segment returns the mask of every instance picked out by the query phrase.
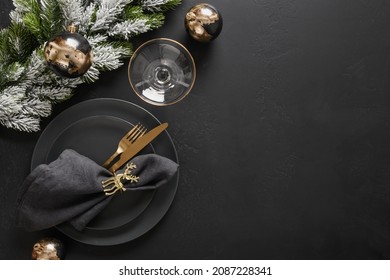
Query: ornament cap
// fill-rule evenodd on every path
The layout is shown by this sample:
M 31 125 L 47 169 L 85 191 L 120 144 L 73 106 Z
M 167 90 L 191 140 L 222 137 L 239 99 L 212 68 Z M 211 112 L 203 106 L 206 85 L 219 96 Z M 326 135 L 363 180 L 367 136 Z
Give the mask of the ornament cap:
M 73 23 L 71 24 L 67 27 L 67 31 L 71 33 L 73 33 L 77 32 L 77 28 L 78 29 L 76 25 Z

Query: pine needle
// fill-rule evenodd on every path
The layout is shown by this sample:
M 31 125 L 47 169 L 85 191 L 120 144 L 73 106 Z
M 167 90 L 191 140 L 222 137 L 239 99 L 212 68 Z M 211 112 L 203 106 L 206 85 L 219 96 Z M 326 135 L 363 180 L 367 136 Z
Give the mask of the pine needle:
M 181 0 L 12 0 L 15 8 L 10 14 L 11 23 L 8 27 L 0 30 L 0 72 L 4 73 L 0 77 L 0 125 L 13 129 L 28 132 L 40 131 L 40 119 L 51 114 L 53 105 L 71 97 L 79 84 L 86 83 L 92 83 L 99 79 L 102 72 L 116 69 L 124 65 L 124 60 L 132 55 L 133 47 L 130 40 L 136 36 L 162 26 L 165 19 L 164 12 L 173 9 L 180 4 Z M 75 79 L 69 79 L 58 76 L 47 68 L 43 52 L 46 42 L 56 34 L 66 29 L 72 23 L 78 25 L 78 33 L 86 37 L 91 44 L 94 59 L 91 67 L 83 76 Z

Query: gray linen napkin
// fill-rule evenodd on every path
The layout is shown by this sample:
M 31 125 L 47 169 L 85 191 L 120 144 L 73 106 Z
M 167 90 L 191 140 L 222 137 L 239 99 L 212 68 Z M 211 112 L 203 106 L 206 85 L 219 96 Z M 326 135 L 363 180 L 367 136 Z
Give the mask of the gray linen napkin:
M 90 159 L 73 150 L 67 149 L 62 152 L 58 159 L 49 164 L 42 164 L 36 167 L 25 179 L 18 194 L 16 210 L 16 226 L 28 231 L 35 231 L 49 228 L 68 221 L 78 230 L 83 230 L 88 223 L 108 205 L 114 195 L 107 196 L 101 182 L 113 178 L 113 174 Z M 124 181 L 123 186 L 127 191 L 154 189 L 161 187 L 177 172 L 178 165 L 170 159 L 154 154 L 136 156 L 130 162 L 135 164 L 136 168 L 131 170 L 132 175 L 139 177 L 138 182 Z M 124 168 L 115 173 L 120 174 L 124 172 Z

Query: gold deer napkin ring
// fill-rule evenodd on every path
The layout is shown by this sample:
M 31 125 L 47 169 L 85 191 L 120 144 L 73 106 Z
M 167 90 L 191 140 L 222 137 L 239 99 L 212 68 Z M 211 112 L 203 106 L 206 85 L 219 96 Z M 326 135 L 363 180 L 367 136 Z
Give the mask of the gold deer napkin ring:
M 114 171 L 114 176 L 102 182 L 103 189 L 106 195 L 109 196 L 115 194 L 118 190 L 122 191 L 126 191 L 126 188 L 124 187 L 124 183 L 128 182 L 133 183 L 138 182 L 139 178 L 139 177 L 131 173 L 134 168 L 135 170 L 136 166 L 134 163 L 128 163 L 125 170 L 123 174 L 115 174 L 115 172 Z

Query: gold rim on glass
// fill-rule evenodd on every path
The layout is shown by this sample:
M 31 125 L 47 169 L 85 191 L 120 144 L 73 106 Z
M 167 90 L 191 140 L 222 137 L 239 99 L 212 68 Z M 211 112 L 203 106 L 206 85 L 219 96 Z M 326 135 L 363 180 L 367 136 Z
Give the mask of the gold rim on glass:
M 142 44 L 135 50 L 130 59 L 128 65 L 128 80 L 133 90 L 136 94 L 139 97 L 147 103 L 159 106 L 165 106 L 174 104 L 184 99 L 189 93 L 191 91 L 196 79 L 196 67 L 195 62 L 191 54 L 185 46 L 178 42 L 172 39 L 164 38 L 156 38 L 148 41 Z M 149 45 L 157 41 L 166 41 L 170 43 L 174 46 L 177 45 L 180 50 L 189 58 L 189 62 L 193 69 L 193 76 L 189 85 L 179 97 L 170 102 L 164 103 L 155 101 L 146 97 L 139 92 L 135 87 L 132 82 L 131 77 L 131 66 L 134 60 L 137 56 L 141 50 L 143 50 L 145 46 Z

